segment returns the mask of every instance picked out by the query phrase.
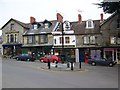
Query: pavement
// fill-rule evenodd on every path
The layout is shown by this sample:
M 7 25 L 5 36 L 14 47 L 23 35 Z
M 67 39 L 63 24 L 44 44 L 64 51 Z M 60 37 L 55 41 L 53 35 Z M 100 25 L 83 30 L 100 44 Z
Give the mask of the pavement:
M 41 63 L 41 62 L 37 60 L 34 62 L 40 62 L 41 64 L 39 68 L 46 70 L 55 71 L 86 71 L 88 70 L 84 67 L 88 66 L 88 64 L 83 62 L 81 63 L 81 67 L 80 69 L 80 65 L 77 61 L 77 63 L 73 63 L 73 70 L 71 67 L 71 63 L 69 63 L 69 67 L 67 67 L 67 63 L 60 63 L 56 64 L 54 63 L 50 63 L 50 68 L 48 67 L 48 63 Z M 57 64 L 57 68 L 56 66 Z

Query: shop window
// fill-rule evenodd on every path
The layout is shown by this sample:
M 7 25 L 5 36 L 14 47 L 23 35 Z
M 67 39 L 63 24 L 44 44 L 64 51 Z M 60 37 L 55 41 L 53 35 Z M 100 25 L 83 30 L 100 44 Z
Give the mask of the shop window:
M 117 58 L 120 63 L 120 49 L 118 49 L 117 52 Z

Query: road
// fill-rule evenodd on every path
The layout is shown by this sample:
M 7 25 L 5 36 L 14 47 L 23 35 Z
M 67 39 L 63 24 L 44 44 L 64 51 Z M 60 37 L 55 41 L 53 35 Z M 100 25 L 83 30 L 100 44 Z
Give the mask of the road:
M 71 71 L 54 71 L 44 70 L 40 68 L 39 68 L 42 64 L 39 62 L 30 62 L 18 61 L 10 59 L 5 59 L 3 60 L 2 61 L 2 88 L 118 88 L 118 70 L 117 66 L 113 67 L 101 66 L 91 66 L 87 64 L 84 65 L 86 66 L 82 66 L 83 69 L 83 67 L 87 69 L 86 71 L 75 71 L 77 72 Z

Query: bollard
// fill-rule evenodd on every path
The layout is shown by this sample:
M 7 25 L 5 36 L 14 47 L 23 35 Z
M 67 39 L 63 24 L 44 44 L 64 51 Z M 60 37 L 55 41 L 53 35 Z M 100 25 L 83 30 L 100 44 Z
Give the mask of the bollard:
M 59 67 L 58 66 L 57 63 L 58 65 L 58 61 L 54 62 L 56 63 L 55 68 Z
M 81 70 L 81 60 L 79 63 L 79 67 Z
M 71 67 L 70 66 L 68 61 L 67 64 L 67 68 Z
M 73 62 L 71 62 L 71 69 L 73 72 Z
M 48 60 L 48 69 L 50 69 L 50 60 Z

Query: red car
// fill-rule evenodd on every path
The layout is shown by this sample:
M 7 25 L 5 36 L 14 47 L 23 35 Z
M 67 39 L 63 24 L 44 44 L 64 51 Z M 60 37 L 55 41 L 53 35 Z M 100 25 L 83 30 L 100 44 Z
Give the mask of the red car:
M 49 59 L 50 61 L 51 62 L 56 62 L 54 61 L 60 62 L 61 61 L 60 58 L 55 55 L 46 55 L 42 57 L 39 59 L 41 62 L 46 62 L 47 63 Z

